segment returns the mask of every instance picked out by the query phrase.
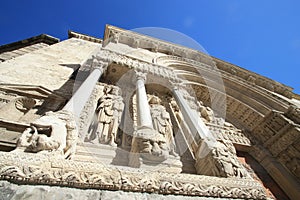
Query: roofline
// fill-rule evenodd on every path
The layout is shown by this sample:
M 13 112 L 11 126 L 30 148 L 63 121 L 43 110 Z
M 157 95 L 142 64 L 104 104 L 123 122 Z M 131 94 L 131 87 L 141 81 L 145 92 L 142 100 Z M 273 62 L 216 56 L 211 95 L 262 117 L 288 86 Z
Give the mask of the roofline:
M 38 43 L 42 42 L 51 45 L 57 43 L 60 41 L 59 39 L 49 35 L 45 34 L 41 34 L 33 37 L 22 40 L 7 44 L 3 45 L 0 46 L 0 53 L 7 52 L 7 51 L 11 51 L 24 47 L 32 45 Z
M 72 37 L 76 38 L 81 39 L 92 42 L 97 43 L 103 44 L 102 43 L 103 40 L 99 38 L 84 34 L 80 33 L 70 30 L 68 30 L 68 38 L 74 38 Z

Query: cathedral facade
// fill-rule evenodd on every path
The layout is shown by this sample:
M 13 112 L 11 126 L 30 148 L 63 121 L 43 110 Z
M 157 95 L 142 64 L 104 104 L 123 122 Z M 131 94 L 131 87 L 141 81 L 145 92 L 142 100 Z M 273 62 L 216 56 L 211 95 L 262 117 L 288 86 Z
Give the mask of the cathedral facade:
M 129 198 L 152 199 L 300 199 L 300 96 L 292 92 L 292 88 L 196 50 L 116 27 L 107 25 L 103 39 L 69 31 L 69 39 L 62 41 L 47 35 L 41 35 L 0 47 L 0 160 L 1 192 L 4 199 L 54 199 L 125 199 Z

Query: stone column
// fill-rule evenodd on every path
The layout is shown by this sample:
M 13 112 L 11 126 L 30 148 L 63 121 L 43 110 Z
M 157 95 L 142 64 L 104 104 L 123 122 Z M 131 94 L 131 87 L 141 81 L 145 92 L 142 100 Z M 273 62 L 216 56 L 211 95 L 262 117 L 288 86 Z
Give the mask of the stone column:
M 94 60 L 92 65 L 93 69 L 93 70 L 86 79 L 80 86 L 75 93 L 67 103 L 62 110 L 66 110 L 72 112 L 77 119 L 79 118 L 81 112 L 89 98 L 97 82 L 101 76 L 108 65 L 107 63 L 101 63 L 96 60 Z
M 173 93 L 184 119 L 187 124 L 189 128 L 191 133 L 195 139 L 197 143 L 197 147 L 193 151 L 196 162 L 195 163 L 195 167 L 198 174 L 214 176 L 225 177 L 232 177 L 236 176 L 241 178 L 245 178 L 250 177 L 247 172 L 239 162 L 234 148 L 232 142 L 227 142 L 226 144 L 216 140 L 204 123 L 201 118 L 195 110 L 191 109 L 178 87 L 173 88 Z
M 146 90 L 145 88 L 146 74 L 141 72 L 136 72 L 136 90 L 137 110 L 137 123 L 138 129 L 149 128 L 149 129 L 153 129 L 152 116 L 151 118 L 150 108 L 148 102 Z
M 199 142 L 199 140 L 206 140 L 211 142 L 215 142 L 216 141 L 214 137 L 205 124 L 196 111 L 191 109 L 188 103 L 177 86 L 173 88 L 173 93 L 176 101 L 179 106 L 185 121 L 186 122 L 196 141 Z

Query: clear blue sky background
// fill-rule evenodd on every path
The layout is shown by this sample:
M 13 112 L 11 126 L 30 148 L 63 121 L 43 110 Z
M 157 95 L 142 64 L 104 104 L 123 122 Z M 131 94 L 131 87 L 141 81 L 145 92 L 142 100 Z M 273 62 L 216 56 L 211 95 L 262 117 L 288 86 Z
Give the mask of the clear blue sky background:
M 104 31 L 105 23 L 128 29 L 144 27 L 161 27 L 175 30 L 187 35 L 201 44 L 209 54 L 295 88 L 294 92 L 300 94 L 300 0 L 294 0 L 217 0 L 130 0 L 111 0 L 107 1 L 95 0 L 50 0 L 2 0 L 0 8 L 0 45 L 16 41 L 44 33 L 57 37 L 62 40 L 67 38 L 67 31 L 71 30 L 102 38 Z

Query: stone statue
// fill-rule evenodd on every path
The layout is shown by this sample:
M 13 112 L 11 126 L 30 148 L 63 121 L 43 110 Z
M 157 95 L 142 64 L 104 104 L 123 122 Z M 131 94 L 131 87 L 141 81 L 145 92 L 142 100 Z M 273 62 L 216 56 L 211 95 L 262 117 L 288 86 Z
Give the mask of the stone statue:
M 47 112 L 45 115 L 31 123 L 30 127 L 25 129 L 20 138 L 18 139 L 16 151 L 21 150 L 27 152 L 35 152 L 55 151 L 61 153 L 66 158 L 71 158 L 75 154 L 77 138 L 78 138 L 78 132 L 75 120 L 70 112 L 65 110 L 61 110 L 57 112 Z
M 173 135 L 173 131 L 170 116 L 163 105 L 161 105 L 161 100 L 159 97 L 152 95 L 149 100 L 150 109 L 153 123 L 153 128 L 159 132 L 166 140 L 171 155 L 178 156 L 175 152 L 175 143 Z
M 96 137 L 92 142 L 99 142 L 103 144 L 109 144 L 113 146 L 117 146 L 117 141 L 116 141 L 118 129 L 119 125 L 121 121 L 122 111 L 123 113 L 124 105 L 123 100 L 121 96 L 119 96 L 119 88 L 115 86 L 106 86 L 104 89 L 104 96 L 101 97 L 98 102 L 98 106 L 96 112 L 97 112 L 98 120 L 97 136 Z

